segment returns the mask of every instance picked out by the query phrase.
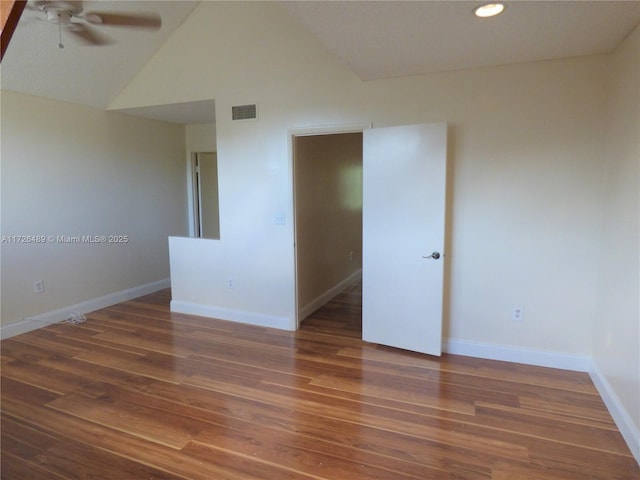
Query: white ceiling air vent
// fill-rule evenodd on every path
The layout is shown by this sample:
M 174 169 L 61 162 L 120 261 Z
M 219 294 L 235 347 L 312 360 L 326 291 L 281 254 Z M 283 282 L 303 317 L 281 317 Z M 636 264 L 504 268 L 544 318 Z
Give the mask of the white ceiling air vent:
M 248 104 L 246 105 L 242 105 L 232 106 L 232 120 L 253 120 L 257 119 L 257 104 Z

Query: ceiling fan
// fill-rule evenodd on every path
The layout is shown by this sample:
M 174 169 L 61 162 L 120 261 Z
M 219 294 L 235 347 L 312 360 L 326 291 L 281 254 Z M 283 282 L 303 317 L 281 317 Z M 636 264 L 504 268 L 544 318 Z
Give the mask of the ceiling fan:
M 62 31 L 68 32 L 75 38 L 88 45 L 97 46 L 113 43 L 112 39 L 103 33 L 98 31 L 101 26 L 109 26 L 158 30 L 162 24 L 160 16 L 154 13 L 84 12 L 82 1 L 37 0 L 28 4 L 28 9 L 36 12 L 38 18 L 58 26 L 59 34 L 59 48 L 64 48 L 62 41 Z

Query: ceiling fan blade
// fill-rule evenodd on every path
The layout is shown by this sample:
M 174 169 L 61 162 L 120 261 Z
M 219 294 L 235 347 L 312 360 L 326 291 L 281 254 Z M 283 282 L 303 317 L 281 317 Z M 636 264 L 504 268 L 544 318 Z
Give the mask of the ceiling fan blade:
M 97 33 L 95 30 L 83 25 L 76 23 L 75 22 L 71 28 L 64 29 L 64 31 L 68 32 L 83 43 L 92 46 L 99 46 L 112 44 L 113 42 L 110 38 L 105 35 Z
M 131 27 L 155 29 L 159 29 L 162 25 L 162 21 L 160 16 L 156 14 L 139 14 L 117 13 L 111 13 L 91 12 L 84 15 L 85 19 L 90 23 L 114 26 L 123 27 Z

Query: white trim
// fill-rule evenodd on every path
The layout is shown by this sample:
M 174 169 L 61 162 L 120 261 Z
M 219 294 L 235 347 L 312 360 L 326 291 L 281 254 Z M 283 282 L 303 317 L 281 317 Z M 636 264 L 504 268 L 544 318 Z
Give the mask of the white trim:
M 290 319 L 284 317 L 280 317 L 252 312 L 228 309 L 207 305 L 184 301 L 172 300 L 170 308 L 172 312 L 209 317 L 229 321 L 286 330 L 293 330 Z
M 455 339 L 448 339 L 442 350 L 448 353 L 487 359 L 504 361 L 583 372 L 588 372 L 591 364 L 590 356 L 574 355 L 559 352 L 538 350 L 506 345 L 501 345 Z
M 299 127 L 294 126 L 289 128 L 288 133 L 291 144 L 293 143 L 293 138 L 297 136 L 308 136 L 325 135 L 351 133 L 360 133 L 367 129 L 372 128 L 372 124 L 356 123 L 351 124 L 333 124 L 313 126 Z M 294 153 L 291 150 L 291 155 Z
M 300 322 L 310 315 L 316 310 L 330 301 L 346 289 L 356 280 L 362 276 L 362 269 L 359 269 L 343 280 L 323 293 L 306 305 L 301 308 L 298 317 Z
M 640 431 L 627 411 L 613 388 L 602 371 L 594 361 L 592 361 L 588 372 L 593 382 L 630 450 L 638 463 L 640 464 Z
M 116 304 L 120 303 L 170 287 L 170 280 L 169 278 L 116 292 L 110 294 L 56 310 L 25 318 L 21 321 L 1 326 L 0 327 L 0 338 L 4 339 L 8 338 L 56 323 L 71 317 L 72 312 L 87 313 Z

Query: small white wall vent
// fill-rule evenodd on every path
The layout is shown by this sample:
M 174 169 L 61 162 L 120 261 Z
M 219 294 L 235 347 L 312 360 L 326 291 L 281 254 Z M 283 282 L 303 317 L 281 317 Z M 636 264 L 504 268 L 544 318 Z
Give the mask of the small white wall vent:
M 249 104 L 247 105 L 242 105 L 232 106 L 232 120 L 248 120 L 257 119 L 257 104 Z

